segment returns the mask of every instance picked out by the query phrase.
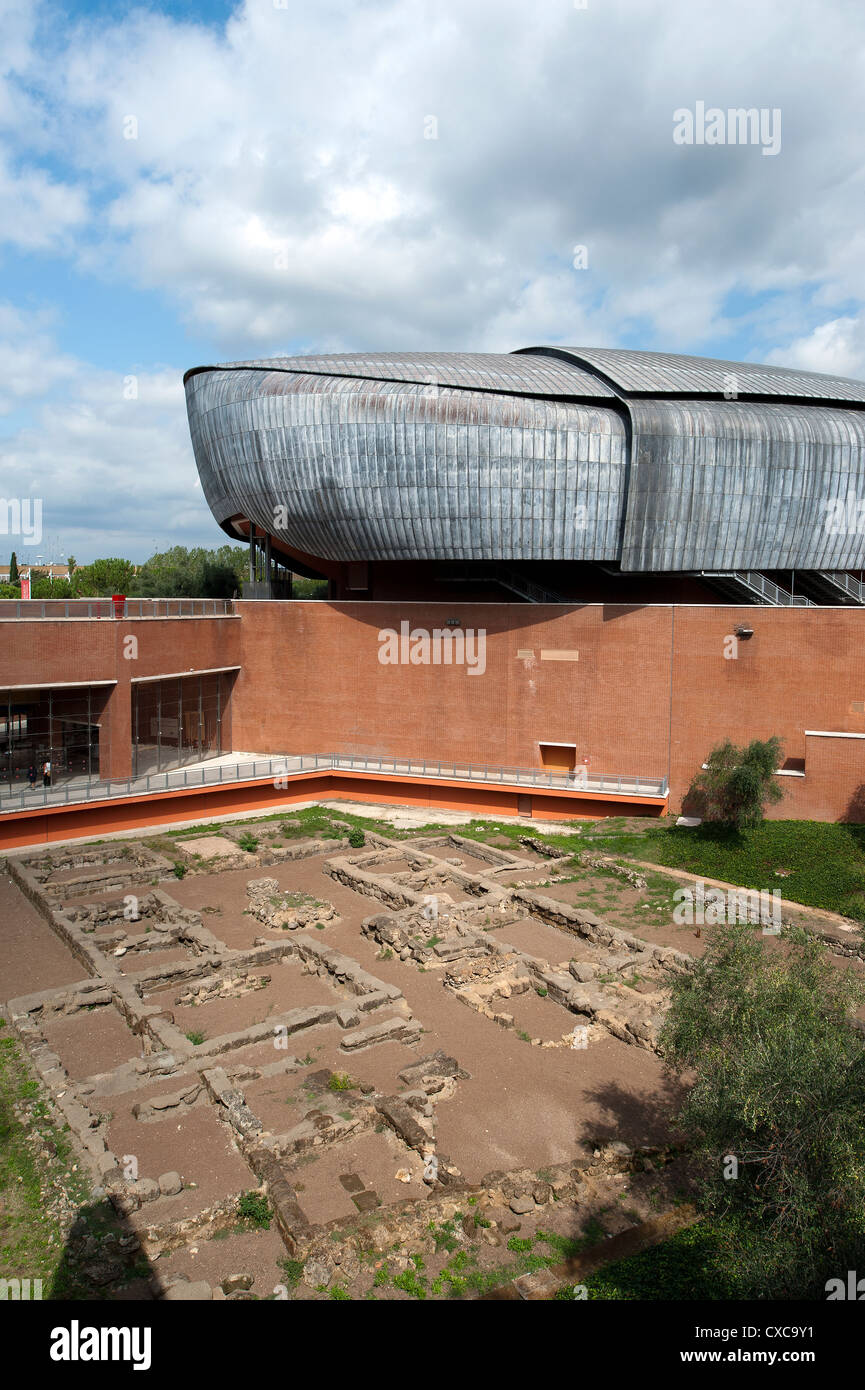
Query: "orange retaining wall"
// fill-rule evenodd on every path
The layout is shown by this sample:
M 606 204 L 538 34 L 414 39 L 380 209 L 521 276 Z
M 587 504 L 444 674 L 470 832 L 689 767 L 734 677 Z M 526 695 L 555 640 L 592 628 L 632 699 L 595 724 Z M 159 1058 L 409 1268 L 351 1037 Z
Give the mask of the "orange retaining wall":
M 287 789 L 277 788 L 270 779 L 102 800 L 54 808 L 29 809 L 0 816 L 0 850 L 155 827 L 183 821 L 207 821 L 215 817 L 288 807 L 299 801 L 333 799 L 458 811 L 497 818 L 533 813 L 538 819 L 569 820 L 628 814 L 662 815 L 666 804 L 663 798 L 643 797 L 602 798 L 581 792 L 564 793 L 533 787 L 530 792 L 505 787 L 492 789 L 480 784 L 433 779 L 417 779 L 359 772 L 297 774 Z M 520 803 L 528 798 L 531 810 L 520 812 Z

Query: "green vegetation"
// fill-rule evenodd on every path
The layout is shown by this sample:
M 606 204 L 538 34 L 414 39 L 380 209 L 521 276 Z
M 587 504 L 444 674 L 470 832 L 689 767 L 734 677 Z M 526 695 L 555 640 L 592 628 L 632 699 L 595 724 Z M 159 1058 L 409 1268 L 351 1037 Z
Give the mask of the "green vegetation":
M 239 1197 L 237 1207 L 239 1220 L 248 1228 L 269 1229 L 271 1216 L 270 1206 L 267 1197 L 260 1193 L 254 1192 L 246 1192 Z
M 289 1258 L 285 1258 L 278 1262 L 278 1266 L 282 1273 L 284 1282 L 288 1288 L 294 1288 L 300 1283 L 305 1266 L 305 1261 Z
M 435 1250 L 437 1254 L 442 1248 L 452 1253 L 460 1242 L 456 1234 L 456 1220 L 452 1218 L 439 1224 L 432 1222 L 428 1224 L 428 1229 L 435 1243 Z
M 655 824 L 644 830 L 616 832 L 601 822 L 592 837 L 592 844 L 610 853 L 682 869 L 699 877 L 714 878 L 739 886 L 765 891 L 778 890 L 791 901 L 849 915 L 865 923 L 865 826 L 838 823 L 783 821 L 770 821 L 741 832 L 710 824 L 691 828 Z
M 353 848 L 361 848 L 365 843 L 365 832 L 359 827 L 353 827 L 349 833 L 348 838 L 349 846 Z
M 403 1290 L 419 1300 L 424 1300 L 427 1296 L 427 1279 L 415 1270 L 406 1270 L 394 1276 L 393 1281 L 394 1287 Z
M 237 842 L 239 847 L 244 851 L 249 853 L 253 853 L 258 849 L 259 841 L 252 833 L 247 831 L 240 835 Z
M 201 1046 L 206 1040 L 206 1033 L 202 1031 L 197 1031 L 193 1030 L 185 1034 L 188 1041 L 194 1046 Z
M 611 1263 L 582 1281 L 588 1300 L 656 1301 L 725 1300 L 737 1297 L 736 1290 L 726 1279 L 722 1266 L 725 1261 L 733 1258 L 737 1247 L 738 1232 L 732 1224 L 705 1220 L 684 1229 L 662 1244 L 636 1255 Z M 575 1297 L 575 1285 L 567 1285 L 557 1291 L 556 1300 L 569 1301 Z
M 825 946 L 795 928 L 782 932 L 783 951 L 768 950 L 765 940 L 741 925 L 714 927 L 705 953 L 691 972 L 675 979 L 670 1010 L 660 1040 L 668 1061 L 680 1072 L 697 1075 L 678 1119 L 699 1169 L 703 1210 L 735 1232 L 737 1240 L 719 1244 L 716 1261 L 723 1284 L 741 1298 L 801 1299 L 822 1297 L 826 1281 L 856 1267 L 865 1241 L 865 1042 L 851 1017 L 865 999 L 865 986 L 852 971 L 835 967 Z
M 347 1073 L 341 1072 L 332 1073 L 327 1083 L 330 1090 L 336 1092 L 343 1092 L 353 1090 L 357 1084 Z
M 50 1184 L 56 1173 L 47 1173 L 30 1135 L 37 1136 L 43 1144 L 54 1148 L 56 1155 L 52 1168 L 68 1170 L 75 1161 L 66 1134 L 53 1125 L 46 1104 L 39 1099 L 40 1090 L 14 1038 L 0 1036 L 0 1194 L 3 1216 L 0 1232 L 0 1278 L 43 1279 L 43 1296 L 47 1296 L 64 1247 L 62 1233 L 45 1200 L 44 1184 Z M 76 1175 L 79 1185 L 77 1197 L 83 1204 L 88 1194 L 83 1176 Z
M 124 1235 L 124 1228 L 109 1202 L 95 1202 L 91 1197 L 89 1179 L 70 1142 L 68 1126 L 58 1124 L 23 1050 L 14 1038 L 2 1036 L 5 1021 L 0 1019 L 0 1236 L 0 1278 L 30 1280 L 42 1280 L 42 1299 L 100 1299 L 111 1296 L 111 1291 L 99 1289 L 83 1277 L 66 1247 L 65 1230 L 56 1212 L 58 1193 L 63 1192 L 66 1202 L 92 1239 L 100 1243 Z M 147 1273 L 147 1268 L 130 1269 L 130 1278 Z
M 696 812 L 710 822 L 715 822 L 740 830 L 756 826 L 763 821 L 766 804 L 780 802 L 784 793 L 773 777 L 783 758 L 783 749 L 779 739 L 774 737 L 764 741 L 754 740 L 745 748 L 738 747 L 728 740 L 712 750 L 702 771 L 697 775 L 686 797 L 686 802 L 692 802 Z
M 187 865 L 181 861 L 175 861 L 173 868 L 173 872 L 176 878 L 179 880 L 183 879 L 187 871 Z
M 523 1252 L 530 1251 L 533 1247 L 534 1242 L 532 1238 L 523 1239 L 516 1236 L 511 1236 L 507 1242 L 507 1248 L 512 1251 L 517 1252 Z
M 328 592 L 328 583 L 326 579 L 318 580 L 294 575 L 292 582 L 292 597 L 299 599 L 326 599 Z

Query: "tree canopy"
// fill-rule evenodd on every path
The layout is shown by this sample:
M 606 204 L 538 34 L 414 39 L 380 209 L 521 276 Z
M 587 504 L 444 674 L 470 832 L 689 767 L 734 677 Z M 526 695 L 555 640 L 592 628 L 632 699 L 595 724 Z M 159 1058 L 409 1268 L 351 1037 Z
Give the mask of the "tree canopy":
M 685 804 L 698 811 L 706 819 L 740 829 L 757 825 L 764 819 L 766 805 L 780 801 L 783 794 L 773 775 L 783 759 L 783 747 L 777 736 L 764 741 L 755 740 L 742 749 L 728 740 L 716 747 L 710 754 L 704 767 L 694 780 L 685 799 Z
M 825 1298 L 825 1282 L 861 1265 L 865 1243 L 865 1039 L 854 1023 L 853 1013 L 865 998 L 865 987 L 850 969 L 837 969 L 824 944 L 791 927 L 771 942 L 748 926 L 726 925 L 712 929 L 705 955 L 674 983 L 671 1006 L 660 1039 L 667 1063 L 693 1081 L 679 1120 L 700 1168 L 704 1209 L 732 1224 L 737 1236 L 722 1255 L 724 1282 L 742 1298 Z

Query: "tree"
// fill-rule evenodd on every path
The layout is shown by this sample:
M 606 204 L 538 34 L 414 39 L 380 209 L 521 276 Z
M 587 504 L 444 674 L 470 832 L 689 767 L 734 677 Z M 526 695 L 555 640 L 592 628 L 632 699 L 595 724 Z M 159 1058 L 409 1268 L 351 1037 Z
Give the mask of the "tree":
M 201 548 L 174 547 L 166 552 L 154 554 L 139 569 L 130 593 L 138 596 L 151 597 L 231 597 L 236 589 L 240 590 L 247 552 L 240 546 L 226 545 L 212 551 Z
M 20 583 L 19 574 L 16 552 L 11 552 L 9 579 L 8 583 L 12 585 Z
M 52 581 L 44 574 L 32 580 L 31 589 L 31 597 L 35 599 L 67 599 L 75 596 L 71 586 L 67 580 L 58 578 Z
M 745 748 L 739 748 L 728 740 L 711 751 L 703 770 L 694 780 L 686 798 L 707 820 L 720 822 L 738 830 L 759 825 L 764 818 L 766 804 L 780 801 L 784 794 L 773 776 L 783 757 L 783 747 L 777 736 L 764 741 L 754 740 Z
M 679 1119 L 701 1174 L 703 1206 L 735 1232 L 728 1246 L 720 1246 L 720 1272 L 732 1298 L 825 1298 L 826 1281 L 861 1266 L 865 1244 L 865 1042 L 852 1017 L 865 997 L 865 988 L 850 969 L 838 970 L 823 944 L 795 927 L 783 930 L 780 950 L 746 926 L 729 925 L 712 929 L 706 952 L 691 971 L 674 981 L 671 1006 L 659 1040 L 668 1062 L 678 1071 L 696 1075 Z
M 67 561 L 68 577 L 71 578 L 76 570 L 77 564 L 76 558 L 72 555 L 68 555 Z
M 73 591 L 78 596 L 109 596 L 114 593 L 128 593 L 134 577 L 134 567 L 130 561 L 116 557 L 93 561 L 90 565 L 77 569 L 72 580 Z

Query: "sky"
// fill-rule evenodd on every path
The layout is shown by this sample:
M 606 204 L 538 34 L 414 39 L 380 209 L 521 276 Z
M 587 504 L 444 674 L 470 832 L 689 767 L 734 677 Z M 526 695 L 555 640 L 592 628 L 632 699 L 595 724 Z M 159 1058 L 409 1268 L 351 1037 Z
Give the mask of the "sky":
M 21 559 L 123 555 L 137 562 L 159 548 L 225 543 L 201 495 L 188 434 L 181 375 L 192 365 L 288 353 L 421 349 L 503 351 L 538 344 L 656 348 L 865 377 L 865 149 L 860 95 L 865 77 L 865 6 L 854 0 L 464 0 L 157 0 L 143 5 L 124 0 L 0 0 L 0 498 L 42 498 L 42 539 L 37 547 L 12 535 L 0 509 L 0 564 L 14 547 Z M 699 144 L 699 103 L 706 112 L 745 108 L 765 113 L 764 136 L 745 144 L 712 117 Z

